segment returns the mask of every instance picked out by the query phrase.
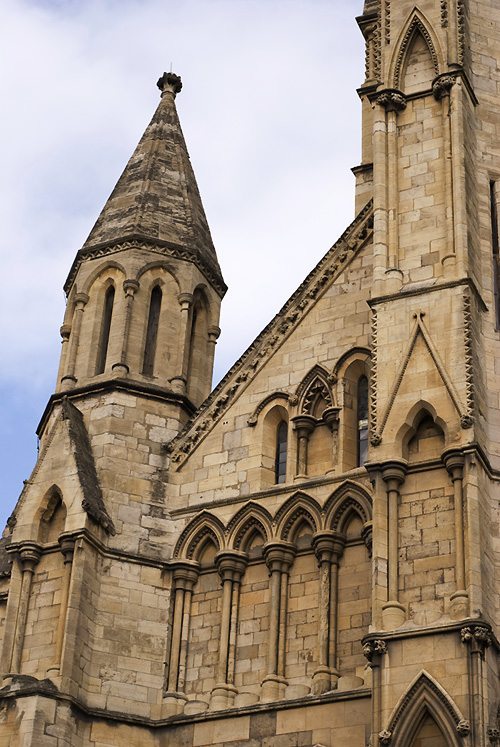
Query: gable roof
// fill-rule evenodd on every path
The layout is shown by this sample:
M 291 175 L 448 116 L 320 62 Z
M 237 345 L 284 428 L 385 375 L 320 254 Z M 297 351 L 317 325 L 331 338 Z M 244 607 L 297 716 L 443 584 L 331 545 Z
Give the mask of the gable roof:
M 171 457 L 171 462 L 179 467 L 199 444 L 237 396 L 242 392 L 254 375 L 267 361 L 296 328 L 302 318 L 312 307 L 323 292 L 341 273 L 372 235 L 373 223 L 373 202 L 369 201 L 346 230 L 310 273 L 281 309 L 236 362 L 182 430 L 165 446 Z

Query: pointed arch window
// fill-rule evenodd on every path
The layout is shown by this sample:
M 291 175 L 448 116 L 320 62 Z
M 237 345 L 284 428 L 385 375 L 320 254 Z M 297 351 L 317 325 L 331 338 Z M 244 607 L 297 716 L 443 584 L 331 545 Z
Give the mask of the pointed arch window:
M 357 466 L 359 467 L 364 465 L 367 459 L 368 449 L 368 378 L 364 375 L 359 378 L 357 386 Z
M 144 352 L 143 367 L 142 373 L 151 377 L 154 372 L 154 366 L 156 353 L 160 314 L 162 299 L 162 290 L 158 284 L 152 290 L 151 294 Z
M 286 472 L 288 443 L 288 423 L 283 420 L 278 425 L 276 435 L 276 447 L 275 470 L 275 484 L 281 484 L 286 482 Z
M 115 295 L 115 289 L 113 285 L 110 285 L 107 290 L 105 296 L 101 332 L 96 370 L 96 374 L 102 374 L 105 370 L 108 348 Z

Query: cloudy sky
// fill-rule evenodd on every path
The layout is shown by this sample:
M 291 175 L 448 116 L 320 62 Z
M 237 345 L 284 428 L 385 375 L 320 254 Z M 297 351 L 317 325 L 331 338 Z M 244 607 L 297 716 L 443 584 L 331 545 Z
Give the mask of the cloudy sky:
M 363 40 L 353 18 L 362 12 L 362 0 L 3 0 L 0 36 L 0 94 L 2 102 L 0 129 L 2 147 L 0 219 L 3 273 L 0 295 L 0 330 L 3 358 L 0 368 L 0 455 L 1 463 L 0 523 L 4 524 L 36 459 L 35 427 L 54 386 L 60 347 L 59 328 L 65 307 L 62 286 L 75 253 L 82 244 L 159 101 L 156 78 L 169 67 L 182 76 L 184 87 L 176 102 L 228 290 L 223 306 L 222 334 L 217 347 L 215 383 L 274 314 L 354 217 L 354 180 L 349 168 L 360 160 L 360 105 L 354 89 L 363 81 Z

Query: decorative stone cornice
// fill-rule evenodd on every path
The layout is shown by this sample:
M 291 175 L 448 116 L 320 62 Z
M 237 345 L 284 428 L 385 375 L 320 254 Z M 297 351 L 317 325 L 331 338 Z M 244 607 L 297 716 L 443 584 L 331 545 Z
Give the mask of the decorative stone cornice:
M 171 462 L 178 468 L 199 444 L 237 396 L 242 392 L 257 370 L 261 368 L 276 350 L 298 325 L 327 287 L 342 272 L 344 268 L 367 242 L 372 234 L 373 226 L 373 203 L 371 200 L 360 212 L 357 217 L 289 299 L 278 313 L 229 371 L 219 384 L 177 436 L 164 447 L 171 455 Z
M 99 243 L 78 251 L 64 285 L 64 290 L 67 295 L 72 286 L 79 268 L 84 261 L 110 256 L 114 254 L 129 250 L 137 249 L 141 251 L 148 251 L 189 262 L 195 265 L 206 278 L 222 299 L 228 288 L 220 276 L 220 271 L 207 261 L 206 257 L 197 252 L 193 252 L 184 246 L 165 241 L 155 240 L 140 235 L 125 237 L 108 242 Z
M 397 113 L 406 109 L 407 103 L 406 96 L 400 91 L 396 89 L 386 89 L 378 93 L 375 95 L 375 102 L 386 110 L 386 112 L 395 112 Z

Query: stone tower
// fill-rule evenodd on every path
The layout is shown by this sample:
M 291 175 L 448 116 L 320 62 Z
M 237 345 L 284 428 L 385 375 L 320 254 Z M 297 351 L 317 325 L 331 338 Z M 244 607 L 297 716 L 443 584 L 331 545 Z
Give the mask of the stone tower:
M 0 745 L 53 747 L 296 746 L 487 747 L 500 744 L 498 661 L 499 590 L 500 358 L 499 234 L 500 194 L 500 12 L 493 0 L 366 0 L 358 23 L 366 41 L 365 81 L 359 90 L 363 120 L 362 163 L 356 167 L 356 218 L 214 390 L 209 393 L 220 301 L 225 289 L 174 107 L 181 80 L 167 73 L 159 81 L 163 100 L 71 270 L 58 385 L 41 420 L 41 453 L 0 544 L 0 640 L 1 644 Z

